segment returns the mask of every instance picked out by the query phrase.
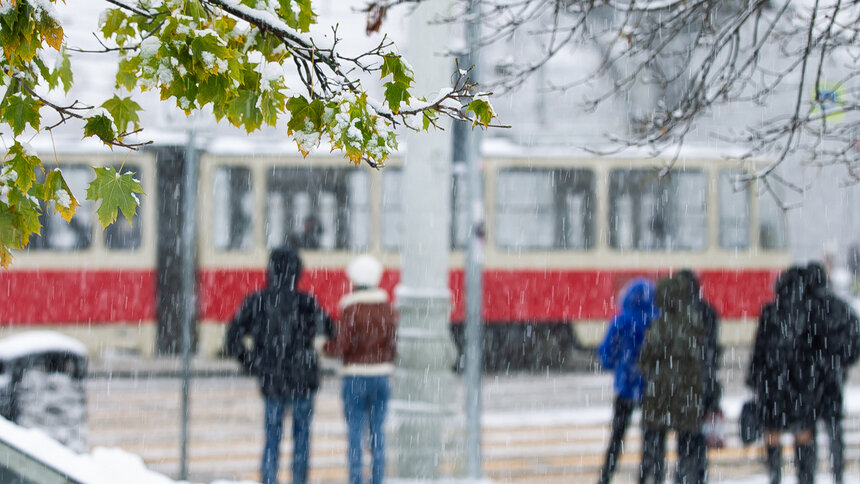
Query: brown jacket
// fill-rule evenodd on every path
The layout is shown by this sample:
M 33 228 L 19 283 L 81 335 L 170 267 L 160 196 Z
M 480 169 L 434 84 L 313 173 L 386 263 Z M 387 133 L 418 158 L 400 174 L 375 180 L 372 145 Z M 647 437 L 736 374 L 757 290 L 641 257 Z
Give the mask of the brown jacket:
M 396 353 L 396 333 L 398 322 L 398 315 L 389 302 L 387 294 L 383 289 L 374 288 L 352 292 L 342 298 L 340 304 L 341 314 L 337 324 L 336 338 L 326 344 L 324 350 L 329 355 L 340 358 L 343 363 L 342 373 L 348 375 L 372 376 L 391 374 Z

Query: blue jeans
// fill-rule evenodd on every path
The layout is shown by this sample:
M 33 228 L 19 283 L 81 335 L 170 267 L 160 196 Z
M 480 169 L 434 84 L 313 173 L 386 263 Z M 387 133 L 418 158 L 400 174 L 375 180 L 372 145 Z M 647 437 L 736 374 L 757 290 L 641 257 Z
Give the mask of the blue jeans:
M 362 438 L 364 428 L 369 424 L 370 444 L 372 459 L 370 484 L 381 484 L 385 475 L 385 439 L 383 427 L 387 411 L 388 402 L 390 397 L 390 388 L 387 376 L 364 377 L 360 376 L 343 376 L 342 395 L 346 420 L 348 429 L 348 452 L 349 480 L 350 484 L 362 484 Z
M 313 395 L 304 397 L 294 397 L 290 400 L 288 397 L 276 398 L 265 397 L 265 442 L 261 467 L 261 478 L 263 484 L 277 484 L 277 477 L 279 465 L 280 444 L 282 439 L 284 414 L 291 403 L 293 422 L 292 427 L 293 439 L 292 484 L 305 484 L 307 480 L 309 454 L 310 428 L 313 412 Z

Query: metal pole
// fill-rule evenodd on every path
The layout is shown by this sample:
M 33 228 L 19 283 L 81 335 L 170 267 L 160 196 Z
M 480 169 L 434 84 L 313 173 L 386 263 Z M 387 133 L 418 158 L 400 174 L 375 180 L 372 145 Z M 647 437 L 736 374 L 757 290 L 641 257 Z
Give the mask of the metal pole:
M 195 252 L 196 244 L 196 202 L 198 170 L 197 155 L 195 147 L 195 135 L 193 130 L 190 130 L 185 153 L 182 187 L 183 200 L 184 224 L 181 235 L 182 258 L 183 268 L 182 272 L 183 312 L 181 349 L 182 359 L 181 420 L 180 480 L 188 480 L 188 441 L 191 341 L 191 328 L 196 316 L 196 256 Z
M 477 479 L 482 477 L 481 419 L 482 411 L 482 371 L 483 363 L 482 338 L 482 273 L 484 218 L 480 148 L 481 140 L 481 132 L 473 128 L 466 130 L 467 143 L 465 143 L 468 187 L 468 205 L 470 226 L 466 262 L 465 388 L 466 398 L 466 435 L 467 469 L 469 477 Z M 477 46 L 480 34 L 479 0 L 470 0 L 467 13 L 466 40 L 468 52 L 468 65 L 472 68 L 471 79 L 477 83 L 479 74 Z

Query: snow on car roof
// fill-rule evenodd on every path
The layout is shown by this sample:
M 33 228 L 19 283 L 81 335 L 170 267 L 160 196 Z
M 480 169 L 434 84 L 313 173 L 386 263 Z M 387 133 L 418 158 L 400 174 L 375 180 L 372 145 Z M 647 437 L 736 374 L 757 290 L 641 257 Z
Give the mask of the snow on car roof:
M 69 352 L 86 358 L 87 350 L 83 343 L 70 337 L 51 331 L 29 331 L 10 336 L 0 340 L 0 359 L 9 360 L 22 357 L 28 354 L 36 354 L 50 352 Z

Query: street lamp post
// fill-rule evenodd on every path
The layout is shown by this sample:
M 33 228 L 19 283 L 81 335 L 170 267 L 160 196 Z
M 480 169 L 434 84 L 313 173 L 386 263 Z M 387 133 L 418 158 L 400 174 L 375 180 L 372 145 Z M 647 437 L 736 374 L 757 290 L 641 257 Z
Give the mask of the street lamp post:
M 457 416 L 456 380 L 452 370 L 456 354 L 449 332 L 450 299 L 448 261 L 450 238 L 451 172 L 449 129 L 413 135 L 407 138 L 407 153 L 402 175 L 403 211 L 403 235 L 401 251 L 401 281 L 395 292 L 400 317 L 397 370 L 393 378 L 392 421 L 392 467 L 397 478 L 427 480 L 458 472 L 462 467 L 462 448 L 457 448 L 455 442 L 460 441 Z M 450 39 L 449 27 L 429 22 L 442 16 L 450 3 L 446 0 L 429 0 L 420 3 L 410 17 L 409 58 L 415 69 L 416 91 L 427 92 L 450 83 L 450 61 L 439 53 L 439 39 Z

